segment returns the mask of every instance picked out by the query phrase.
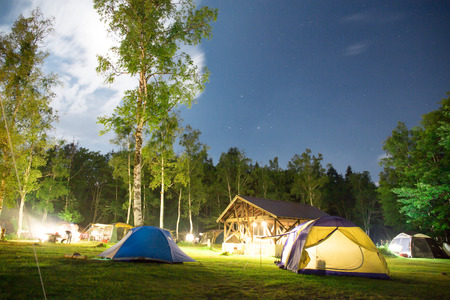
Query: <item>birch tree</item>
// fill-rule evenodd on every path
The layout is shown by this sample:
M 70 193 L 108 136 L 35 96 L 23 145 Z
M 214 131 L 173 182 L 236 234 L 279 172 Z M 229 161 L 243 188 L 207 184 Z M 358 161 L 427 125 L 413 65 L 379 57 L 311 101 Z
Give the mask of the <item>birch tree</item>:
M 188 125 L 185 130 L 185 131 L 180 140 L 180 145 L 184 147 L 184 152 L 179 159 L 181 162 L 182 168 L 184 171 L 187 193 L 188 203 L 188 214 L 190 225 L 190 232 L 192 235 L 193 229 L 193 215 L 197 215 L 201 205 L 205 200 L 206 195 L 205 195 L 203 187 L 201 187 L 201 183 L 203 162 L 206 159 L 208 146 L 200 142 L 199 139 L 200 131 L 194 130 Z
M 179 118 L 177 114 L 171 114 L 164 119 L 160 125 L 159 130 L 155 130 L 148 145 L 144 148 L 143 157 L 150 162 L 149 163 L 152 178 L 150 182 L 150 188 L 154 189 L 158 187 L 160 188 L 160 228 L 164 228 L 164 217 L 165 191 L 173 185 L 175 177 L 174 166 L 175 168 L 175 153 L 173 147 L 176 138 L 180 130 L 179 127 Z
M 131 152 L 132 135 L 128 132 L 124 132 L 118 133 L 116 137 L 113 141 L 113 143 L 121 147 L 121 152 L 113 154 L 111 160 L 109 161 L 109 165 L 114 168 L 113 173 L 114 178 L 121 178 L 128 188 L 128 203 L 126 204 L 127 214 L 126 223 L 129 224 L 130 220 L 131 213 L 132 199 L 132 182 L 131 171 L 132 167 L 131 162 L 132 150 Z
M 218 175 L 220 179 L 226 187 L 226 193 L 228 196 L 230 203 L 235 195 L 241 195 L 245 190 L 250 180 L 250 166 L 251 160 L 247 158 L 244 152 L 235 147 L 231 147 L 227 153 L 222 153 L 220 157 L 218 165 L 217 164 Z
M 49 55 L 44 49 L 45 38 L 53 31 L 51 19 L 45 19 L 39 9 L 35 9 L 28 18 L 21 15 L 13 25 L 9 34 L 0 33 L 0 98 L 4 129 L 2 133 L 6 134 L 6 138 L 2 137 L 1 152 L 2 160 L 12 162 L 7 164 L 10 168 L 2 168 L 2 184 L 8 179 L 13 190 L 6 193 L 12 198 L 19 198 L 18 236 L 20 236 L 22 228 L 23 211 L 27 194 L 37 189 L 38 185 L 38 179 L 41 175 L 39 168 L 45 164 L 44 155 L 51 142 L 48 135 L 53 123 L 57 118 L 55 113 L 49 105 L 54 95 L 52 88 L 59 83 L 55 74 L 45 74 L 42 69 L 44 61 Z M 16 175 L 16 180 L 11 180 L 12 172 Z M 2 203 L 4 194 L 0 196 L 0 200 Z M 6 192 L 2 188 L 0 192 Z
M 196 97 L 203 89 L 209 75 L 206 69 L 200 70 L 189 54 L 181 50 L 182 45 L 192 46 L 198 44 L 205 38 L 210 38 L 212 29 L 211 22 L 216 20 L 217 10 L 204 7 L 197 9 L 194 0 L 185 0 L 174 2 L 170 0 L 94 0 L 94 7 L 98 12 L 102 19 L 109 27 L 110 33 L 119 44 L 111 49 L 110 56 L 98 56 L 98 64 L 97 71 L 105 76 L 107 82 L 111 83 L 121 74 L 128 74 L 138 80 L 136 89 L 126 91 L 121 105 L 116 108 L 112 116 L 99 118 L 99 122 L 105 126 L 105 132 L 121 124 L 133 129 L 135 142 L 134 169 L 134 201 L 133 210 L 135 227 L 143 225 L 141 201 L 141 153 L 145 130 L 154 128 L 167 116 L 168 112 L 179 105 L 183 104 L 190 107 Z

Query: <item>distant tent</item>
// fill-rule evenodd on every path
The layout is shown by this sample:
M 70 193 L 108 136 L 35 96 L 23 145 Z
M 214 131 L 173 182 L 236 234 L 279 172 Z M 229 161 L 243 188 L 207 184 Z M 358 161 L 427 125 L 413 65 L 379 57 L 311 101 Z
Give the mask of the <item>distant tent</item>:
M 223 244 L 224 232 L 225 231 L 217 229 L 215 230 L 211 230 L 202 234 L 199 244 L 208 244 L 208 240 L 210 244 Z M 237 239 L 236 240 L 238 243 Z
M 130 225 L 125 223 L 117 222 L 119 223 L 113 223 L 114 227 L 112 231 L 110 242 L 112 243 L 116 243 L 122 239 L 131 228 L 133 228 L 134 227 Z
M 342 218 L 331 216 L 325 216 L 318 219 L 306 222 L 299 225 L 287 234 L 288 236 L 283 249 L 279 267 L 303 274 L 338 275 L 359 276 L 382 279 L 389 279 L 389 270 L 385 260 L 372 241 L 364 232 L 363 230 L 351 222 Z
M 192 262 L 196 262 L 192 258 L 185 254 L 176 244 L 172 238 L 170 232 L 164 229 L 151 226 L 143 226 L 141 227 L 132 228 L 123 239 L 113 246 L 98 255 L 98 256 L 112 259 L 118 261 L 131 261 L 138 260 L 155 261 L 171 263 Z
M 418 233 L 419 234 L 407 233 L 400 233 L 393 239 L 389 246 L 389 250 L 395 254 L 400 256 L 412 258 L 448 258 L 448 256 L 438 245 L 432 238 L 426 235 Z
M 444 242 L 443 245 L 443 247 L 442 247 L 445 252 L 447 255 L 448 256 L 450 256 L 450 245 Z
M 115 243 L 122 239 L 125 235 L 133 226 L 128 224 L 118 222 L 120 223 L 108 224 L 91 223 L 86 231 L 87 235 L 87 239 L 90 241 L 98 241 Z

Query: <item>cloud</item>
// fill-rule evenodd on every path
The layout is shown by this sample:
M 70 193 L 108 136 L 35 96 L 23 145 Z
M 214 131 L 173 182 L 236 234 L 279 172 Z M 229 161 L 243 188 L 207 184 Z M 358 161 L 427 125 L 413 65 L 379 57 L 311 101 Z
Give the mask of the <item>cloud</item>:
M 368 50 L 369 44 L 368 42 L 357 42 L 359 43 L 355 43 L 349 46 L 345 49 L 345 55 L 348 56 L 353 56 L 361 54 Z
M 113 85 L 104 85 L 104 78 L 96 74 L 97 55 L 106 55 L 113 44 L 107 33 L 106 27 L 93 7 L 92 0 L 68 0 L 60 1 L 32 0 L 31 1 L 15 2 L 10 14 L 15 14 L 14 20 L 21 13 L 27 17 L 34 8 L 39 7 L 46 18 L 54 17 L 54 24 L 55 34 L 47 39 L 47 49 L 51 54 L 46 63 L 46 72 L 56 72 L 64 85 L 55 88 L 56 97 L 51 105 L 59 112 L 60 122 L 55 125 L 57 138 L 64 138 L 69 141 L 75 140 L 80 142 L 81 146 L 96 151 L 109 151 L 112 147 L 109 143 L 110 136 L 100 138 L 98 134 L 102 127 L 96 123 L 98 116 L 110 115 L 122 99 L 124 91 L 135 88 L 137 84 L 137 80 L 126 75 L 119 76 Z M 205 65 L 204 51 L 198 46 L 191 47 L 182 47 L 181 51 L 188 53 L 200 69 Z M 9 29 L 10 25 L 1 24 L 1 26 Z
M 380 162 L 384 159 L 389 158 L 390 156 L 389 154 L 385 153 L 381 154 L 377 156 L 377 161 Z
M 55 125 L 55 134 L 57 138 L 79 142 L 81 146 L 96 151 L 106 152 L 114 147 L 108 142 L 111 137 L 99 137 L 99 132 L 102 128 L 96 122 L 98 116 L 110 114 L 119 103 L 125 90 L 132 88 L 136 84 L 123 77 L 110 87 L 104 85 L 102 76 L 98 76 L 95 69 L 97 65 L 96 55 L 107 53 L 112 44 L 107 35 L 106 29 L 93 7 L 92 1 L 82 0 L 48 1 L 40 0 L 29 1 L 29 6 L 23 10 L 23 15 L 28 15 L 32 9 L 39 7 L 46 18 L 54 17 L 55 34 L 47 39 L 47 49 L 51 54 L 46 64 L 47 71 L 57 73 L 63 85 L 54 89 L 56 96 L 51 105 L 59 112 L 60 122 Z
M 368 16 L 366 13 L 356 13 L 358 14 L 353 14 L 343 18 L 342 21 L 344 23 L 359 22 L 363 21 L 367 21 L 369 17 Z
M 367 12 L 361 12 L 349 15 L 342 18 L 341 21 L 343 23 L 357 23 L 378 24 L 388 24 L 396 22 L 403 19 L 406 15 L 404 13 L 388 12 L 383 12 L 369 11 Z

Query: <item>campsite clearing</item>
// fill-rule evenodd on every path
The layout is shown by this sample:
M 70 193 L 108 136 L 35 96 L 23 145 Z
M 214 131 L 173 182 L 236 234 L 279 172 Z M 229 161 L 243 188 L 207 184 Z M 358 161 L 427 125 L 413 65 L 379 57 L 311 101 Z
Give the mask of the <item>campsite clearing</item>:
M 201 299 L 223 299 L 324 298 L 397 298 L 420 299 L 450 299 L 450 260 L 438 259 L 410 259 L 398 257 L 386 257 L 392 280 L 381 280 L 357 277 L 335 276 L 301 275 L 277 268 L 274 263 L 274 258 L 254 256 L 220 255 L 220 250 L 212 251 L 205 248 L 194 246 L 181 247 L 184 252 L 196 260 L 197 263 L 170 264 L 131 262 L 117 262 L 96 259 L 97 255 L 107 248 L 98 247 L 99 243 L 90 242 L 75 244 L 60 244 L 42 243 L 34 245 L 38 258 L 46 294 L 48 299 L 113 299 L 139 299 L 143 298 L 166 299 L 184 298 Z M 33 243 L 8 241 L 0 243 L 0 290 L 2 299 L 19 299 L 44 298 L 34 255 Z M 75 253 L 88 256 L 87 260 L 66 258 L 63 255 Z

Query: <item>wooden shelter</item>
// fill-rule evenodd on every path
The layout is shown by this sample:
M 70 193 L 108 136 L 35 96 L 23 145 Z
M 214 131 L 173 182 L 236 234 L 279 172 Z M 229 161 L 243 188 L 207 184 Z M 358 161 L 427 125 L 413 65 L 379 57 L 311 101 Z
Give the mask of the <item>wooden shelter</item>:
M 224 224 L 224 241 L 222 245 L 222 251 L 226 251 L 231 253 L 250 254 L 250 255 L 261 254 L 276 256 L 280 255 L 284 242 L 284 238 L 280 235 L 289 231 L 299 224 L 309 220 L 316 219 L 327 214 L 316 208 L 310 205 L 293 202 L 279 201 L 274 200 L 237 195 L 219 217 L 216 221 Z M 265 238 L 270 235 L 273 238 Z

